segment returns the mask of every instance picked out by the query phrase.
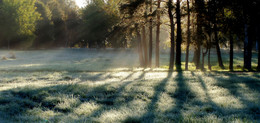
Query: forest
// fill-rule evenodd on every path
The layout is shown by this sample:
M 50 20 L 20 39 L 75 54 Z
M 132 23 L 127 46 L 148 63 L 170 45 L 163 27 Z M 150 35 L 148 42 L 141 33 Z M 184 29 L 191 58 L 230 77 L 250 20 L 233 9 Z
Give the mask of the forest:
M 260 0 L 0 0 L 0 123 L 19 122 L 77 123 L 102 122 L 142 123 L 173 122 L 242 122 L 260 122 L 260 18 Z

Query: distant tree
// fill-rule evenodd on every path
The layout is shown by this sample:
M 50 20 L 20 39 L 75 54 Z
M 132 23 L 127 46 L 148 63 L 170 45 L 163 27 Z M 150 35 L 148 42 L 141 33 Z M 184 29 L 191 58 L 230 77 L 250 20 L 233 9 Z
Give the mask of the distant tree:
M 118 27 L 124 30 L 129 30 L 129 31 L 126 32 L 131 32 L 130 30 L 132 30 L 132 27 L 135 27 L 135 34 L 137 35 L 133 35 L 130 33 L 127 34 L 130 36 L 137 36 L 139 56 L 140 62 L 141 67 L 147 67 L 148 65 L 148 51 L 146 37 L 146 31 L 145 26 L 148 19 L 147 9 L 148 9 L 147 1 L 145 0 L 135 0 L 133 1 L 129 0 L 125 0 L 125 1 L 121 3 L 120 8 L 121 18 L 122 18 L 120 23 Z
M 201 48 L 203 37 L 204 37 L 203 32 L 203 25 L 204 19 L 203 15 L 204 17 L 205 7 L 204 0 L 195 0 L 195 8 L 197 15 L 197 21 L 196 19 L 197 23 L 196 38 L 195 47 L 194 58 L 194 62 L 196 66 L 196 69 L 199 69 L 201 64 L 200 65 L 201 52 Z
M 258 60 L 257 71 L 260 71 L 260 22 L 259 24 L 260 20 L 258 17 L 257 20 L 258 24 L 257 22 L 256 36 L 256 40 L 258 45 L 257 44 L 258 54 Z M 260 14 L 260 8 L 258 7 L 257 10 L 257 15 L 259 18 Z M 260 4 L 258 1 L 257 6 L 258 6 L 260 6 Z
M 72 42 L 76 42 L 72 40 L 78 40 L 79 35 L 77 30 L 81 30 L 79 28 L 80 17 L 79 16 L 79 9 L 74 0 L 38 0 L 36 3 L 37 10 L 42 16 L 41 20 L 37 22 L 37 28 L 36 32 L 37 38 L 35 42 L 36 47 L 68 47 Z M 45 16 L 48 15 L 48 17 Z
M 176 47 L 176 67 L 178 71 L 181 70 L 181 52 L 182 36 L 181 21 L 181 15 L 180 4 L 180 0 L 177 0 L 176 5 L 176 12 L 177 28 L 177 32 Z
M 139 29 L 138 24 L 135 24 L 135 30 L 136 28 L 135 32 L 136 30 L 137 42 L 138 47 L 139 59 L 140 65 L 141 67 L 144 66 L 144 62 L 143 51 L 142 41 L 140 31 L 140 27 Z
M 94 47 L 105 48 L 106 46 L 106 39 L 110 32 L 108 31 L 111 30 L 112 30 L 113 26 L 117 24 L 118 23 L 120 18 L 119 17 L 117 11 L 110 11 L 110 6 L 109 8 L 110 3 L 107 3 L 103 0 L 92 0 L 82 11 L 82 15 L 83 23 L 82 28 L 83 26 L 82 34 L 83 32 L 82 39 L 89 45 L 87 46 L 92 48 Z
M 152 67 L 152 57 L 153 51 L 152 53 L 153 49 L 153 19 L 154 18 L 150 17 L 149 22 L 149 61 L 148 66 L 151 67 Z M 150 0 L 149 2 L 150 14 L 153 13 L 153 0 Z
M 12 44 L 12 48 L 13 47 L 17 46 L 25 48 L 31 46 L 35 37 L 34 33 L 36 25 L 36 22 L 40 19 L 40 15 L 36 10 L 35 4 L 35 0 L 3 0 L 1 5 L 0 3 L 0 14 L 1 12 L 0 19 L 0 27 L 1 42 L 8 45 L 8 50 Z
M 250 1 L 244 1 L 242 2 L 243 12 L 244 28 L 244 69 L 251 70 L 252 70 L 251 62 L 252 56 L 252 40 L 251 36 L 253 35 L 249 34 L 250 32 L 249 28 L 250 29 L 253 29 L 249 27 L 250 22 L 252 22 L 252 18 L 250 18 L 250 11 L 249 11 L 252 4 Z
M 47 5 L 46 5 L 42 2 L 41 1 L 37 1 L 35 5 L 37 7 L 36 11 L 41 14 L 41 17 L 37 22 L 35 33 L 36 37 L 37 36 L 34 42 L 33 47 L 37 48 L 46 47 L 52 47 L 55 40 L 54 33 L 54 27 L 52 19 L 52 13 Z
M 158 0 L 157 3 L 157 18 L 156 33 L 156 67 L 159 67 L 160 65 L 160 60 L 159 62 L 160 56 L 160 45 L 159 47 L 160 43 L 160 32 L 161 18 L 161 0 Z
M 218 34 L 217 19 L 217 8 L 218 10 L 216 0 L 212 0 L 213 14 L 212 19 L 213 17 L 213 22 L 212 22 L 214 26 L 213 29 L 214 27 L 213 31 L 214 29 L 215 43 L 217 53 L 219 66 L 223 69 L 224 69 L 223 61 L 222 59 L 219 43 Z
M 234 62 L 233 64 L 234 54 L 234 35 L 236 31 L 235 30 L 237 29 L 236 25 L 240 25 L 237 18 L 235 18 L 234 13 L 230 8 L 231 7 L 234 5 L 231 1 L 230 3 L 227 3 L 228 5 L 227 4 L 224 10 L 224 15 L 222 19 L 223 20 L 222 24 L 223 22 L 221 29 L 222 27 L 221 31 L 225 34 L 226 34 L 229 39 L 230 49 L 230 51 L 229 56 L 230 54 L 229 63 L 229 70 L 232 71 L 233 71 L 234 65 L 233 67 Z
M 148 65 L 148 51 L 147 44 L 146 33 L 146 29 L 144 25 L 142 27 L 142 44 L 144 51 L 144 67 L 147 67 Z
M 190 23 L 190 4 L 189 0 L 187 0 L 187 13 L 188 17 L 187 24 L 187 42 L 186 53 L 185 66 L 185 70 L 188 70 L 189 57 L 189 53 L 191 38 Z
M 144 5 L 145 6 L 144 9 L 144 22 L 142 26 L 142 39 L 144 54 L 144 67 L 148 67 L 149 66 L 149 62 L 148 49 L 148 45 L 146 31 L 146 22 L 148 22 L 148 12 L 147 14 L 148 8 L 148 0 L 145 0 Z
M 260 20 L 259 18 L 257 18 L 256 19 L 256 26 L 257 24 L 256 29 L 256 40 L 258 52 L 258 62 L 257 65 L 258 63 L 257 67 L 257 71 L 260 71 L 260 22 L 259 24 Z M 256 7 L 257 16 L 259 17 L 260 15 L 260 9 L 259 5 L 260 7 L 260 2 L 257 2 L 256 5 L 257 9 Z
M 66 22 L 65 6 L 65 2 L 62 0 L 56 1 L 50 0 L 50 2 L 48 2 L 48 5 L 52 13 L 52 21 L 54 25 L 54 31 L 53 29 L 54 33 L 55 43 L 53 45 L 56 47 L 64 47 L 66 44 L 66 30 L 67 32 L 66 28 L 66 24 L 65 20 Z
M 172 12 L 174 7 L 173 6 L 172 0 L 168 0 L 167 5 L 168 10 L 168 14 L 170 22 L 170 40 L 171 44 L 170 51 L 170 57 L 169 70 L 173 71 L 174 69 L 174 62 L 175 58 L 174 60 L 175 54 L 175 47 L 174 36 L 175 36 L 174 34 L 175 26 L 173 12 Z

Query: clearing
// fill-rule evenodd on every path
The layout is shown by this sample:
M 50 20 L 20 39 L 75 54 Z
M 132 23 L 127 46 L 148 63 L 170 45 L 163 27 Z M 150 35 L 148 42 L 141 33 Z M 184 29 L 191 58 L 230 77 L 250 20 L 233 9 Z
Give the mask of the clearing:
M 0 122 L 64 122 L 68 123 L 75 122 L 167 122 L 260 122 L 260 73 L 252 72 L 206 72 L 196 71 L 168 72 L 164 68 L 150 70 L 138 68 L 138 55 L 132 50 L 121 51 L 113 50 L 82 50 L 69 49 L 65 50 L 31 51 L 15 51 L 17 59 L 1 60 L 0 63 Z M 167 65 L 168 58 L 166 53 L 161 56 L 162 65 Z M 0 57 L 8 55 L 8 51 L 1 51 Z M 236 59 L 240 59 L 239 54 Z M 227 54 L 222 57 L 228 57 Z

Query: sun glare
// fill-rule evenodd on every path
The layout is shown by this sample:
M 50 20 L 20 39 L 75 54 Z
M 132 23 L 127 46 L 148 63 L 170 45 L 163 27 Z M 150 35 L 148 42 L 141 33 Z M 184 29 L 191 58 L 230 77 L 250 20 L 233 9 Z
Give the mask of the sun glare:
M 81 8 L 85 6 L 86 4 L 86 0 L 75 0 L 77 5 Z

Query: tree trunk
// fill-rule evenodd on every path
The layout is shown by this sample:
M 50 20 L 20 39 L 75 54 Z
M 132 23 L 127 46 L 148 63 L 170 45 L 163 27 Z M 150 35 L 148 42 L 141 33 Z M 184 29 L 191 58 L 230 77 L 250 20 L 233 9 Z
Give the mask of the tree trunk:
M 245 39 L 244 40 L 244 68 L 247 69 L 251 69 L 250 61 L 249 60 L 249 56 L 248 58 L 249 54 L 248 47 L 249 43 L 247 42 L 249 42 L 248 37 L 248 27 L 246 23 L 244 26 Z
M 8 50 L 10 50 L 10 39 L 8 39 Z
M 160 65 L 159 61 L 160 57 L 160 53 L 159 55 L 160 51 L 160 46 L 159 48 L 160 42 L 160 24 L 161 26 L 160 17 L 161 19 L 160 15 L 160 11 L 161 13 L 160 8 L 161 0 L 158 0 L 158 3 L 157 10 L 159 10 L 157 14 L 157 23 L 156 38 L 156 67 L 159 67 Z
M 217 54 L 219 66 L 222 70 L 223 69 L 225 68 L 223 64 L 221 53 L 219 43 L 218 37 L 216 24 L 214 24 L 214 28 L 215 42 Z
M 181 46 L 182 40 L 182 36 L 181 32 L 182 34 L 181 23 L 181 19 L 180 4 L 180 0 L 177 0 L 176 14 L 177 18 L 177 32 L 176 47 L 176 67 L 179 72 L 181 69 Z
M 153 32 L 152 23 L 152 19 L 151 17 L 149 24 L 150 22 L 149 29 L 150 32 L 149 37 L 149 67 L 152 67 L 152 54 L 153 46 L 152 48 L 153 44 L 152 39 L 153 39 L 153 35 L 152 32 L 153 34 L 152 30 Z M 150 13 L 152 13 L 152 6 L 153 0 L 150 0 Z
M 217 54 L 218 59 L 219 67 L 221 67 L 221 69 L 224 69 L 224 67 L 221 54 L 219 43 L 218 36 L 217 24 L 216 19 L 217 9 L 216 0 L 213 0 L 213 13 L 214 11 L 213 16 L 213 20 L 214 28 L 215 42 Z
M 229 67 L 230 71 L 233 71 L 233 36 L 230 30 L 230 63 Z
M 207 45 L 206 50 L 203 54 L 202 58 L 202 62 L 201 69 L 204 70 L 205 70 L 204 65 L 205 62 L 204 61 L 206 54 L 207 56 L 208 51 L 208 47 Z
M 194 55 L 194 62 L 196 66 L 196 69 L 199 69 L 200 68 L 200 64 L 201 50 L 201 43 L 203 39 L 203 35 L 201 34 L 203 34 L 202 30 L 203 22 L 203 18 L 204 4 L 204 0 L 195 0 L 195 6 L 197 14 L 197 32 L 196 37 L 197 35 L 196 41 L 196 45 Z
M 144 56 L 144 67 L 147 67 L 148 63 L 148 59 L 147 46 L 146 35 L 146 31 L 145 26 L 142 26 L 142 44 L 143 42 L 142 46 L 143 44 Z
M 207 44 L 208 52 L 208 69 L 211 71 L 210 54 L 211 56 L 212 39 L 212 34 L 211 21 L 208 21 L 209 30 L 208 35 L 208 40 Z M 212 8 L 211 4 L 209 4 L 208 9 L 208 14 L 210 15 L 207 15 L 211 17 L 212 15 L 211 10 Z M 210 2 L 211 2 L 211 0 L 207 1 Z
M 259 44 L 260 46 L 260 42 L 259 31 L 260 33 L 259 28 L 260 26 L 258 25 L 256 33 L 256 39 L 258 52 L 258 62 L 257 71 L 260 71 L 260 49 Z
M 196 27 L 195 29 L 196 25 L 197 24 L 195 24 L 197 20 L 196 21 L 197 14 L 196 16 L 196 12 L 192 12 L 194 13 L 191 13 L 191 17 L 192 17 L 191 21 L 192 31 L 192 36 L 193 36 L 192 40 L 196 43 L 196 38 L 194 41 L 194 37 L 196 37 L 196 29 L 195 31 Z M 194 44 L 195 48 L 193 52 L 193 55 L 192 62 L 195 63 L 195 56 L 196 44 Z M 191 0 L 192 4 L 192 6 L 196 6 L 195 2 L 194 1 L 196 0 Z
M 190 25 L 190 13 L 189 0 L 187 0 L 187 5 L 188 17 L 187 32 L 187 43 L 186 54 L 185 69 L 186 70 L 188 70 L 189 56 L 189 51 L 191 38 Z
M 208 68 L 211 72 L 212 69 L 211 68 L 210 58 L 211 52 L 211 42 L 210 44 L 208 54 Z
M 65 28 L 65 47 L 67 48 L 69 45 L 69 40 L 68 36 L 69 38 L 69 33 L 67 25 L 67 22 L 65 20 L 64 22 L 65 26 L 64 24 Z
M 168 3 L 168 13 L 170 21 L 170 26 L 171 32 L 170 34 L 171 44 L 170 57 L 170 61 L 169 70 L 172 70 L 170 71 L 174 70 L 174 62 L 175 50 L 174 45 L 175 47 L 174 40 L 174 31 L 175 27 L 174 20 L 172 12 L 173 7 L 172 2 L 172 0 L 169 0 Z
M 137 32 L 138 46 L 138 50 L 139 56 L 140 66 L 143 67 L 144 67 L 144 63 L 143 54 L 143 48 L 142 43 L 141 36 L 140 32 Z
M 202 54 L 203 54 L 202 58 L 202 62 L 201 69 L 204 70 L 205 70 L 204 64 L 205 66 L 205 62 L 204 59 L 205 61 L 205 56 L 206 56 L 209 50 L 210 44 L 210 39 L 209 37 L 206 42 L 206 50 L 204 53 L 202 48 Z M 210 33 L 211 34 L 209 31 L 209 36 L 210 38 Z
M 249 15 L 248 8 L 248 1 L 243 1 L 243 8 L 244 24 L 244 69 L 251 70 L 251 66 L 252 50 L 251 52 L 252 47 L 251 49 L 249 48 L 253 46 L 250 46 L 251 42 L 251 39 L 249 38 L 249 34 L 248 21 L 249 23 L 248 18 L 248 13 Z
M 125 50 L 127 47 L 127 43 L 126 36 L 124 36 L 124 46 Z
M 139 57 L 140 67 L 144 67 L 143 51 L 142 40 L 140 32 L 138 29 L 138 24 L 135 25 L 135 29 L 137 36 L 137 44 Z
M 199 42 L 196 42 L 199 44 L 196 44 L 196 48 L 195 48 L 193 60 L 195 64 L 196 68 L 196 69 L 200 69 L 200 66 L 201 62 L 200 64 L 201 52 L 201 47 Z

